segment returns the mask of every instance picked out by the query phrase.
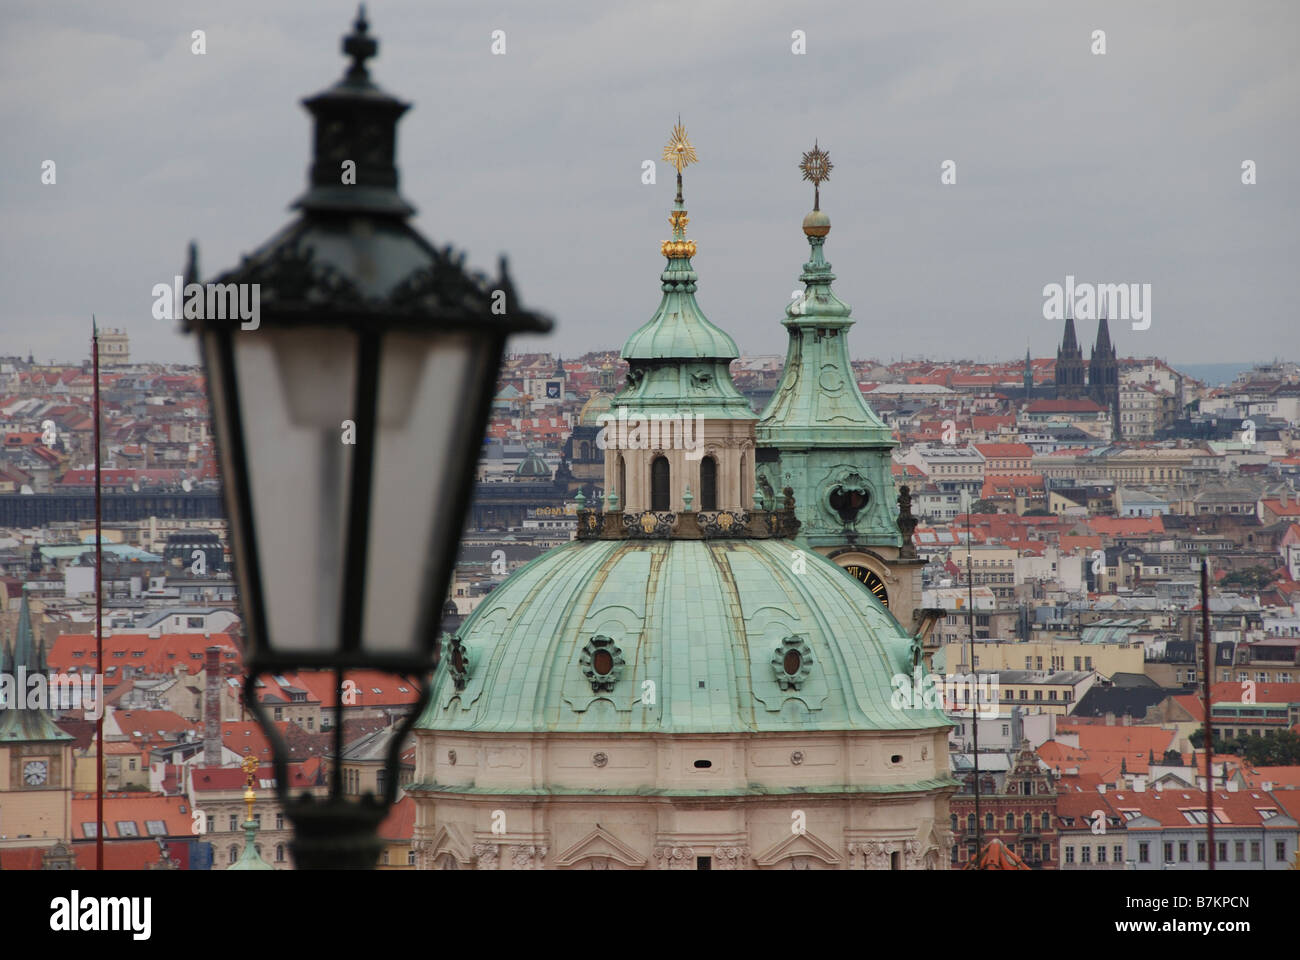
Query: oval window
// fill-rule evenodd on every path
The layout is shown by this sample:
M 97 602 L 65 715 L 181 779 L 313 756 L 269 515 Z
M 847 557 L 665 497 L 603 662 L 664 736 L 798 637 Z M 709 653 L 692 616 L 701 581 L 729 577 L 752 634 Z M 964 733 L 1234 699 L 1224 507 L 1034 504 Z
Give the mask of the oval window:
M 783 666 L 784 670 L 788 675 L 792 676 L 798 673 L 802 664 L 802 658 L 800 652 L 796 650 L 790 650 L 785 655 L 783 661 Z
M 453 652 L 452 661 L 453 670 L 457 673 L 465 673 L 464 657 L 462 648 L 456 647 Z
M 609 675 L 613 669 L 613 658 L 611 654 L 608 650 L 601 649 L 596 651 L 593 655 L 592 660 L 592 666 L 595 673 L 601 676 Z

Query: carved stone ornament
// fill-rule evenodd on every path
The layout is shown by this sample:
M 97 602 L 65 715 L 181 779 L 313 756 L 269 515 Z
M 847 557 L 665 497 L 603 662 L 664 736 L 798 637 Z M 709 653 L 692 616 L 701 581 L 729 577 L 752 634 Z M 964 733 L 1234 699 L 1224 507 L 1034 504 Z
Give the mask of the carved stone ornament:
M 592 759 L 593 767 L 602 768 L 606 766 L 608 762 L 608 757 L 606 753 L 602 752 L 593 753 Z
M 472 851 L 475 861 L 476 869 L 485 870 L 498 868 L 499 854 L 499 847 L 495 844 L 473 844 Z
M 579 661 L 583 674 L 591 684 L 593 692 L 612 691 L 622 675 L 625 662 L 621 650 L 609 636 L 597 635 L 591 638 L 583 649 Z
M 749 857 L 748 848 L 743 846 L 719 846 L 714 848 L 712 868 L 722 870 L 733 870 L 742 869 L 744 863 Z
M 861 869 L 874 870 L 883 870 L 889 868 L 889 861 L 890 845 L 880 841 L 868 841 L 850 846 L 850 854 L 857 853 L 861 858 Z
M 692 847 L 663 845 L 655 847 L 654 856 L 659 869 L 676 870 L 695 870 L 695 853 Z
M 914 839 L 907 839 L 903 845 L 903 860 L 905 869 L 920 869 L 920 844 L 918 840 Z
M 416 868 L 419 870 L 428 870 L 433 867 L 430 861 L 433 845 L 433 841 L 426 839 L 412 841 L 411 847 L 416 856 Z
M 511 847 L 511 858 L 513 866 L 517 869 L 540 869 L 549 850 L 548 846 L 529 845 L 517 845 Z

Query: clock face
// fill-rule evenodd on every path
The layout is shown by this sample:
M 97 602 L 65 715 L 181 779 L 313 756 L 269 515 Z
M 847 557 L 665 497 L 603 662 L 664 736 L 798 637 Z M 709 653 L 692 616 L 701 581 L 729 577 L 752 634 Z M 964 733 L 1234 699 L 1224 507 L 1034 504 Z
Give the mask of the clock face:
M 878 575 L 862 564 L 853 564 L 845 567 L 846 571 L 865 585 L 881 602 L 887 609 L 889 605 L 889 600 L 885 584 Z
M 43 760 L 33 760 L 25 763 L 23 767 L 23 781 L 30 786 L 39 786 L 45 784 L 48 777 L 48 763 Z

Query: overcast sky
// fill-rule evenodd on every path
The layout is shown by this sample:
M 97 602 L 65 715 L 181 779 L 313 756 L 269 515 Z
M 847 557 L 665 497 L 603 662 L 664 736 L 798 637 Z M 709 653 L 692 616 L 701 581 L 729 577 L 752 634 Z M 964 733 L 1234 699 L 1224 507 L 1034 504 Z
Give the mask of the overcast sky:
M 550 338 L 515 344 L 571 354 L 619 346 L 657 307 L 673 172 L 660 162 L 656 186 L 641 184 L 641 161 L 658 158 L 679 112 L 700 157 L 684 181 L 702 309 L 749 353 L 784 352 L 783 314 L 808 250 L 799 225 L 813 200 L 795 165 L 817 137 L 835 164 L 821 201 L 834 226 L 826 247 L 839 296 L 854 307 L 854 357 L 1004 358 L 1054 355 L 1061 324 L 1043 319 L 1043 285 L 1066 280 L 1152 284 L 1151 328 L 1110 325 L 1121 356 L 1160 356 L 1177 363 L 1300 357 L 1295 291 L 1300 250 L 1296 159 L 1300 154 L 1300 4 L 1285 2 L 1008 3 L 723 2 L 433 4 L 423 0 L 376 0 L 367 6 L 380 49 L 371 77 L 414 107 L 398 126 L 401 188 L 429 240 L 466 250 L 470 264 L 493 272 L 498 252 L 508 253 L 520 297 L 558 322 Z M 145 0 L 117 3 L 5 0 L 0 63 L 0 353 L 75 360 L 87 354 L 90 313 L 104 326 L 126 327 L 137 360 L 193 359 L 192 342 L 150 314 L 152 286 L 181 271 L 187 241 L 198 239 L 204 277 L 232 265 L 291 218 L 287 206 L 306 186 L 311 119 L 298 100 L 335 82 L 346 65 L 338 47 L 356 5 L 328 0 Z M 1255 161 L 1258 184 L 1242 185 L 1242 161 Z M 940 184 L 943 161 L 956 162 L 957 184 Z M 206 31 L 206 55 L 190 52 L 194 29 Z M 42 161 L 56 161 L 56 184 L 41 184 Z M 489 52 L 496 29 L 506 31 L 506 55 Z M 805 31 L 806 55 L 792 54 L 792 31 Z M 1106 55 L 1092 54 L 1095 29 L 1105 30 Z M 1096 323 L 1079 324 L 1086 351 Z

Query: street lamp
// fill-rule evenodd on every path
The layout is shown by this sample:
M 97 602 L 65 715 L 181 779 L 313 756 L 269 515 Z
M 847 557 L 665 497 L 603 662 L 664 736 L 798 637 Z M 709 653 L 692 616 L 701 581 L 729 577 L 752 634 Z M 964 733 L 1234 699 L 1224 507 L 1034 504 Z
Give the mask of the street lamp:
M 437 661 L 438 630 L 506 337 L 515 333 L 549 331 L 551 320 L 518 307 L 503 259 L 497 281 L 467 272 L 452 248 L 436 249 L 407 223 L 414 210 L 397 192 L 396 123 L 408 107 L 371 83 L 365 61 L 377 52 L 362 7 L 342 49 L 353 61 L 340 82 L 303 102 L 316 121 L 309 190 L 293 204 L 301 214 L 233 269 L 200 287 L 196 250 L 192 244 L 185 286 L 185 324 L 197 335 L 206 371 L 217 447 L 244 610 L 245 702 L 272 741 L 278 793 L 295 829 L 294 858 L 303 867 L 373 867 L 380 853 L 376 829 L 396 795 L 400 744 L 428 700 L 427 674 Z M 335 760 L 328 800 L 288 797 L 287 747 L 256 698 L 256 679 L 264 673 L 316 668 L 336 671 Z M 414 677 L 420 699 L 389 743 L 383 797 L 349 801 L 343 795 L 341 770 L 344 670 L 366 667 Z

